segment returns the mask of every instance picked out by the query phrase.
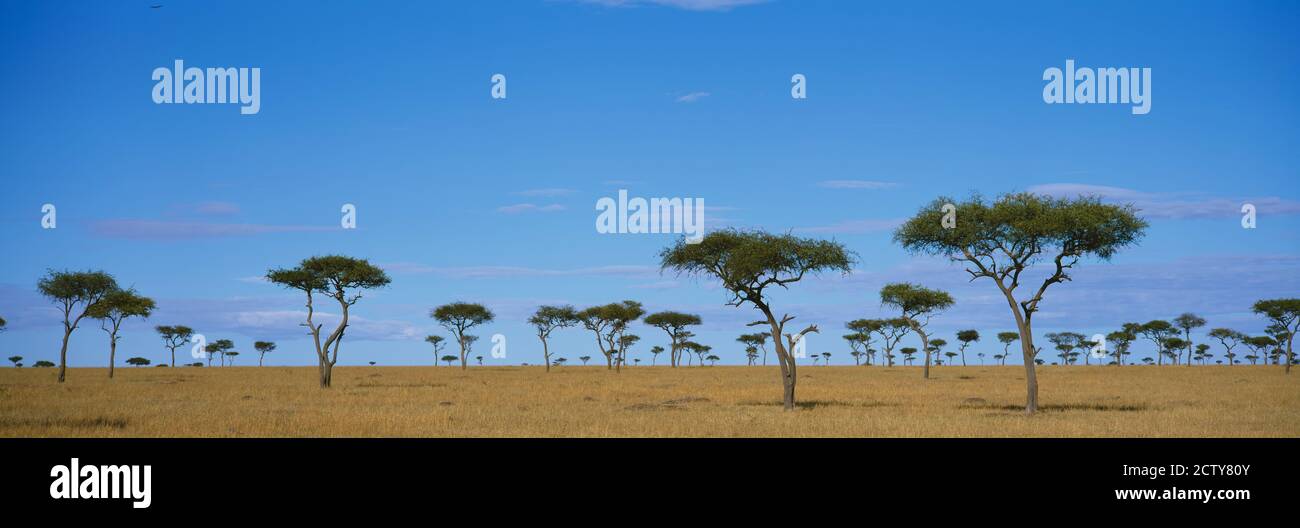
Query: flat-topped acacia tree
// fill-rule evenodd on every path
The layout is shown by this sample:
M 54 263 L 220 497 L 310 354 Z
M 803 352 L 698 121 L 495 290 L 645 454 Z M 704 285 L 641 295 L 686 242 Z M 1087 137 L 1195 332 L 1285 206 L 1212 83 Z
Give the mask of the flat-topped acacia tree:
M 170 366 L 175 368 L 175 350 L 188 342 L 193 334 L 193 330 L 189 327 L 181 325 L 170 326 L 166 325 L 155 326 L 155 331 L 162 337 L 165 347 L 169 349 L 171 358 Z
M 645 312 L 641 304 L 636 301 L 626 300 L 620 303 L 613 303 L 587 308 L 577 313 L 578 319 L 586 329 L 590 330 L 595 334 L 599 349 L 607 360 L 607 369 L 614 370 L 621 350 L 619 343 L 631 322 L 641 318 Z
M 133 289 L 123 290 L 119 289 L 109 293 L 98 303 L 90 307 L 88 316 L 101 321 L 101 328 L 110 336 L 110 352 L 108 374 L 109 379 L 114 378 L 115 366 L 115 356 L 121 324 L 126 319 L 130 317 L 148 318 L 156 307 L 156 303 L 151 299 L 138 294 Z
M 736 340 L 749 347 L 753 347 L 762 353 L 762 365 L 766 367 L 767 356 L 766 343 L 770 335 L 762 332 L 755 332 L 757 333 L 743 334 Z
M 854 351 L 861 347 L 861 355 L 865 356 L 867 366 L 871 365 L 872 357 L 874 354 L 871 344 L 873 339 L 873 335 L 877 332 L 884 326 L 885 322 L 879 319 L 860 319 L 847 322 L 844 326 L 851 332 L 843 337 L 847 340 Z
M 337 255 L 327 255 L 304 259 L 297 267 L 271 270 L 265 275 L 270 282 L 302 291 L 306 294 L 307 321 L 300 325 L 309 328 L 318 360 L 320 388 L 330 388 L 332 379 L 332 369 L 337 360 L 342 338 L 349 323 L 350 310 L 362 297 L 360 290 L 382 288 L 392 281 L 382 269 L 371 264 L 367 260 Z M 314 294 L 324 295 L 335 300 L 340 306 L 341 316 L 335 329 L 322 342 L 321 335 L 322 325 L 314 322 L 315 309 Z
M 931 317 L 953 305 L 954 301 L 949 293 L 939 290 L 927 288 L 911 283 L 894 283 L 883 286 L 880 292 L 881 303 L 899 310 L 902 318 L 921 339 L 922 343 L 921 349 L 925 354 L 923 378 L 928 379 L 931 362 L 931 353 L 939 351 L 931 348 L 931 341 L 925 329 Z
M 999 360 L 1004 367 L 1006 358 L 1009 353 L 1009 346 L 1013 343 L 1019 340 L 1020 333 L 1016 332 L 999 332 L 997 335 L 998 340 L 1004 345 L 1004 351 Z
M 647 325 L 657 327 L 664 331 L 670 338 L 670 365 L 675 368 L 679 365 L 677 359 L 681 344 L 689 335 L 688 326 L 699 325 L 703 323 L 699 315 L 670 311 L 663 311 L 647 315 L 643 321 Z M 745 342 L 743 335 L 740 342 Z
M 548 344 L 548 338 L 554 329 L 575 326 L 578 322 L 577 312 L 574 307 L 568 305 L 558 306 L 543 305 L 539 307 L 535 313 L 529 318 L 528 322 L 533 325 L 543 345 L 545 371 L 549 372 L 551 367 L 551 361 Z
M 1285 373 L 1290 374 L 1291 366 L 1294 361 L 1293 344 L 1295 334 L 1300 331 L 1300 298 L 1284 298 L 1280 299 L 1263 300 L 1256 302 L 1253 306 L 1253 311 L 1268 318 L 1279 331 L 1278 337 L 1285 339 Z M 1282 339 L 1276 339 L 1278 348 L 1282 349 Z
M 266 353 L 272 352 L 278 347 L 274 342 L 262 341 L 256 341 L 254 344 L 254 348 L 259 354 L 259 360 L 258 365 L 259 367 L 263 366 L 264 357 Z
M 439 306 L 431 311 L 430 316 L 445 328 L 456 336 L 460 349 L 460 362 L 463 370 L 468 368 L 468 355 L 476 338 L 465 333 L 472 328 L 493 321 L 495 316 L 488 308 L 479 303 L 454 302 L 445 305 Z
M 60 353 L 60 360 L 57 381 L 62 384 L 66 378 L 66 354 L 70 336 L 82 319 L 89 315 L 91 309 L 110 293 L 119 289 L 115 280 L 112 276 L 102 271 L 70 272 L 50 270 L 38 283 L 38 289 L 42 295 L 54 302 L 62 312 L 64 333 Z
M 1027 390 L 1026 413 L 1035 413 L 1038 408 L 1038 388 L 1035 370 L 1035 349 L 1032 333 L 1032 322 L 1047 289 L 1054 284 L 1070 281 L 1070 271 L 1084 256 L 1106 260 L 1122 249 L 1135 244 L 1148 226 L 1131 205 L 1102 204 L 1098 197 L 1055 198 L 1027 193 L 1006 194 L 990 204 L 977 195 L 963 202 L 941 197 L 923 208 L 894 232 L 894 240 L 910 252 L 944 256 L 955 262 L 961 262 L 972 279 L 987 278 L 992 280 L 1006 299 L 1015 319 L 1025 365 Z M 1016 297 L 1023 271 L 1044 260 L 1051 262 L 1055 269 L 1027 296 Z
M 1208 323 L 1205 319 L 1193 313 L 1184 313 L 1173 319 L 1173 324 L 1184 332 L 1184 340 L 1187 353 L 1186 365 L 1191 367 L 1192 363 L 1193 348 L 1195 344 L 1192 335 L 1192 330 L 1203 327 Z
M 425 337 L 424 341 L 431 344 L 433 347 L 435 362 L 435 366 L 437 366 L 440 352 L 445 345 L 445 338 L 439 335 L 429 335 Z
M 750 326 L 768 325 L 780 367 L 784 410 L 795 410 L 796 365 L 791 351 L 783 339 L 786 324 L 794 318 L 787 314 L 778 319 L 766 296 L 768 288 L 773 286 L 785 288 L 809 275 L 827 271 L 848 273 L 853 262 L 853 255 L 840 243 L 793 236 L 789 234 L 776 235 L 760 231 L 726 229 L 709 233 L 694 244 L 682 239 L 660 252 L 662 269 L 674 269 L 679 273 L 706 275 L 719 279 L 732 296 L 726 304 L 739 307 L 748 302 L 763 314 L 765 320 L 753 322 Z M 810 333 L 819 331 L 815 325 L 811 325 L 798 333 L 787 336 L 790 344 Z
M 894 359 L 893 350 L 898 344 L 911 330 L 910 324 L 902 318 L 879 319 L 880 324 L 875 332 L 881 336 L 883 343 L 883 357 L 886 362 L 886 367 L 894 367 Z

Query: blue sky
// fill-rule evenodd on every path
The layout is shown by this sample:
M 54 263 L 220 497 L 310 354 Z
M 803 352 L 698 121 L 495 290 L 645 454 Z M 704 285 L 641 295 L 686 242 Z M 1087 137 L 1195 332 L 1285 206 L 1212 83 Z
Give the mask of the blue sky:
M 809 352 L 831 351 L 836 363 L 851 363 L 841 330 L 846 319 L 882 316 L 877 293 L 883 283 L 908 279 L 951 290 L 959 305 L 932 323 L 942 338 L 969 327 L 987 334 L 975 350 L 994 353 L 993 333 L 1013 328 L 1010 312 L 989 282 L 967 283 L 963 273 L 934 258 L 912 258 L 890 242 L 890 227 L 936 196 L 1028 190 L 1058 194 L 1094 193 L 1138 205 L 1152 225 L 1142 245 L 1107 263 L 1088 263 L 1048 294 L 1035 331 L 1108 332 L 1120 324 L 1197 312 L 1216 325 L 1258 333 L 1265 326 L 1248 308 L 1258 298 L 1300 295 L 1300 196 L 1295 185 L 1300 156 L 1299 8 L 1291 2 L 1099 2 L 1083 9 L 1065 2 L 752 2 L 737 0 L 502 2 L 5 2 L 0 5 L 0 113 L 0 170 L 6 189 L 0 196 L 0 315 L 9 321 L 0 353 L 56 361 L 60 335 L 58 314 L 34 290 L 44 270 L 102 268 L 160 303 L 151 320 L 128 322 L 118 356 L 165 357 L 153 324 L 189 324 L 209 338 L 232 338 L 249 365 L 253 339 L 280 342 L 271 364 L 313 364 L 309 342 L 301 337 L 301 296 L 258 280 L 268 268 L 292 265 L 311 255 L 343 252 L 387 267 L 394 283 L 362 299 L 339 363 L 428 364 L 433 360 L 422 336 L 441 331 L 426 315 L 431 307 L 456 300 L 483 302 L 499 316 L 478 334 L 508 337 L 507 364 L 540 362 L 540 346 L 524 319 L 540 303 L 602 304 L 627 299 L 703 315 L 699 337 L 730 364 L 744 361 L 736 337 L 757 312 L 723 305 L 728 296 L 709 281 L 658 273 L 656 255 L 672 235 L 600 235 L 594 230 L 596 200 L 627 188 L 632 196 L 703 197 L 707 228 L 737 226 L 837 239 L 861 257 L 852 275 L 816 278 L 774 295 L 777 308 L 822 327 Z M 260 113 L 242 116 L 235 105 L 154 105 L 150 72 L 178 59 L 197 67 L 259 67 L 262 72 Z M 1152 68 L 1152 111 L 1135 117 L 1126 105 L 1046 105 L 1042 72 L 1069 59 L 1083 66 Z M 69 358 L 73 366 L 102 366 L 108 339 L 92 322 L 73 335 Z M 596 353 L 589 331 L 558 330 L 552 349 L 571 360 Z M 667 340 L 659 330 L 638 325 L 635 358 Z M 790 99 L 790 77 L 799 72 L 808 78 L 808 99 Z M 1258 229 L 1240 228 L 1241 203 L 1258 205 Z M 356 204 L 358 229 L 338 228 L 343 203 Z M 42 204 L 57 206 L 58 228 L 40 229 Z M 492 74 L 507 76 L 507 99 L 489 97 Z

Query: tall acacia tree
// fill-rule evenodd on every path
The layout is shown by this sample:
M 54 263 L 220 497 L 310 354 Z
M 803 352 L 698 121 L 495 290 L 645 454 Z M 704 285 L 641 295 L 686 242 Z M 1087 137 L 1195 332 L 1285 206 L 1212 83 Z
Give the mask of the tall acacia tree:
M 1035 370 L 1035 350 L 1031 324 L 1047 289 L 1052 285 L 1069 281 L 1072 269 L 1084 257 L 1094 257 L 1105 260 L 1139 240 L 1147 226 L 1131 205 L 1105 205 L 1097 197 L 1054 198 L 1027 193 L 1006 194 L 990 204 L 977 195 L 961 203 L 946 197 L 941 197 L 925 207 L 896 230 L 893 239 L 910 252 L 943 256 L 966 265 L 965 271 L 974 279 L 987 278 L 994 282 L 1007 301 L 1015 319 L 1025 365 L 1027 390 L 1026 413 L 1035 413 L 1038 407 L 1038 385 Z M 1028 297 L 1016 297 L 1023 272 L 1046 258 L 1055 267 Z
M 558 306 L 545 305 L 540 307 L 527 321 L 533 325 L 543 345 L 545 371 L 550 372 L 551 362 L 548 344 L 548 338 L 554 329 L 575 326 L 578 322 L 577 313 L 574 307 L 568 305 Z
M 102 300 L 91 307 L 88 316 L 101 321 L 101 328 L 110 336 L 110 351 L 108 373 L 110 379 L 114 377 L 115 367 L 115 356 L 119 335 L 120 328 L 123 321 L 130 317 L 148 318 L 156 308 L 156 304 L 152 299 L 140 295 L 132 289 L 124 290 L 119 289 L 109 293 Z
M 193 334 L 193 330 L 189 327 L 181 325 L 169 326 L 161 325 L 154 328 L 163 340 L 165 348 L 169 349 L 171 358 L 170 363 L 171 367 L 175 367 L 175 350 L 186 344 L 191 338 Z
M 973 329 L 964 330 L 958 331 L 956 335 L 961 344 L 959 347 L 963 366 L 966 366 L 966 361 L 965 352 L 969 345 L 979 341 L 981 336 L 977 330 Z
M 664 331 L 670 338 L 670 364 L 673 368 L 678 366 L 678 355 L 681 342 L 687 339 L 690 333 L 686 327 L 703 324 L 699 315 L 670 311 L 663 311 L 648 315 L 642 320 L 645 324 L 656 327 Z M 744 336 L 739 340 L 744 343 Z
M 62 311 L 64 331 L 60 353 L 60 360 L 57 381 L 62 384 L 66 378 L 66 354 L 70 336 L 79 324 L 104 297 L 118 289 L 115 279 L 110 275 L 102 271 L 71 272 L 49 270 L 37 285 L 41 294 L 55 303 Z
M 899 309 L 902 318 L 921 339 L 925 358 L 922 378 L 929 378 L 932 351 L 929 335 L 924 331 L 932 316 L 952 306 L 955 302 L 949 293 L 939 290 L 927 288 L 911 283 L 892 283 L 884 286 L 880 292 L 881 304 Z
M 269 270 L 266 276 L 270 282 L 301 291 L 306 294 L 306 321 L 299 325 L 307 327 L 312 338 L 318 360 L 319 383 L 321 388 L 330 388 L 332 381 L 332 370 L 337 361 L 339 348 L 350 318 L 350 310 L 362 297 L 360 290 L 380 288 L 388 285 L 392 281 L 381 268 L 370 264 L 367 260 L 338 255 L 328 255 L 306 258 L 295 268 Z M 320 294 L 336 300 L 341 310 L 341 316 L 335 329 L 322 341 L 321 336 L 323 324 L 314 322 L 315 311 L 314 294 Z
M 1266 317 L 1275 325 L 1280 327 L 1279 337 L 1285 337 L 1285 371 L 1288 375 L 1294 362 L 1293 343 L 1295 334 L 1300 330 L 1300 298 L 1280 298 L 1282 299 L 1263 300 L 1256 302 L 1253 306 L 1253 311 Z M 1281 348 L 1281 339 L 1278 339 L 1278 347 Z
M 258 365 L 259 367 L 263 366 L 264 357 L 266 353 L 272 352 L 278 347 L 274 342 L 262 341 L 256 341 L 254 344 L 254 348 L 259 354 L 259 360 Z
M 460 349 L 460 362 L 463 370 L 468 368 L 468 354 L 474 340 L 466 332 L 472 328 L 493 321 L 496 316 L 483 304 L 462 302 L 454 302 L 437 307 L 430 312 L 430 316 L 445 328 L 456 336 Z
M 1187 355 L 1186 362 L 1187 367 L 1192 365 L 1192 355 L 1194 344 L 1191 334 L 1193 330 L 1203 327 L 1208 323 L 1205 319 L 1193 313 L 1183 313 L 1174 319 L 1173 323 L 1178 328 L 1184 331 Z
M 852 254 L 841 243 L 784 235 L 776 235 L 760 231 L 726 229 L 709 233 L 695 244 L 681 239 L 660 253 L 662 269 L 674 269 L 679 273 L 706 275 L 719 279 L 732 296 L 727 305 L 739 307 L 748 302 L 763 314 L 765 320 L 752 322 L 750 326 L 766 325 L 772 338 L 779 363 L 783 388 L 783 404 L 786 411 L 795 410 L 796 365 L 792 354 L 787 345 L 792 345 L 809 333 L 819 331 L 815 324 L 787 337 L 787 342 L 783 342 L 786 324 L 795 317 L 785 314 L 778 319 L 766 295 L 768 287 L 786 288 L 809 274 L 830 271 L 848 273 L 853 262 Z

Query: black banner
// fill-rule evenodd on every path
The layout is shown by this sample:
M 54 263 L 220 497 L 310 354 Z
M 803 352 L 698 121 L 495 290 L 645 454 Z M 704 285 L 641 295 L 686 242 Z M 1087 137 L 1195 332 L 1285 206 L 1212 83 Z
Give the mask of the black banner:
M 858 504 L 977 506 L 1008 504 L 1044 510 L 1085 506 L 1088 514 L 1114 510 L 1143 510 L 1192 515 L 1286 505 L 1294 501 L 1298 465 L 1293 455 L 1300 442 L 1290 439 L 879 439 L 758 440 L 742 439 L 659 440 L 563 439 L 13 439 L 0 441 L 8 459 L 1 489 L 5 510 L 95 514 L 105 518 L 136 518 L 218 509 L 210 515 L 235 515 L 288 505 L 319 504 L 314 514 L 421 511 L 437 504 L 459 507 L 549 507 L 558 502 L 594 500 L 633 501 L 654 506 L 696 496 L 710 503 L 759 500 L 776 489 L 787 490 L 788 499 L 834 508 Z

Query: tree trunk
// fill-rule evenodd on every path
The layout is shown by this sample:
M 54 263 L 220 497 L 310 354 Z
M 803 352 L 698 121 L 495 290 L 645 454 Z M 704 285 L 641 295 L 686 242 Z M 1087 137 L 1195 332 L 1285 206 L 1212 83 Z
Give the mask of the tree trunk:
M 173 348 L 170 348 L 171 356 L 171 362 L 170 366 L 173 368 L 175 367 L 175 347 L 171 347 Z
M 548 372 L 550 371 L 550 364 L 549 351 L 546 339 L 542 338 L 541 340 L 543 344 L 544 351 L 544 355 L 545 371 Z
M 60 365 L 57 382 L 61 383 L 65 382 L 66 372 L 66 352 L 71 332 L 71 328 L 65 325 L 65 333 L 63 337 L 61 350 L 60 353 Z
M 921 338 L 923 347 L 922 348 L 925 354 L 925 359 L 923 371 L 923 379 L 929 379 L 929 374 L 931 362 L 931 356 L 929 344 L 928 335 L 921 330 L 920 326 L 913 323 L 914 329 Z
M 330 388 L 332 383 L 332 369 L 333 365 L 326 361 L 321 363 L 320 368 L 320 388 Z
M 1285 373 L 1289 375 L 1291 371 L 1292 362 L 1294 362 L 1293 347 L 1294 336 L 1295 332 L 1293 331 L 1288 334 L 1286 360 Z
M 111 380 L 114 376 L 115 358 L 116 342 L 116 338 L 114 337 L 110 339 L 110 358 L 108 372 L 108 376 Z

